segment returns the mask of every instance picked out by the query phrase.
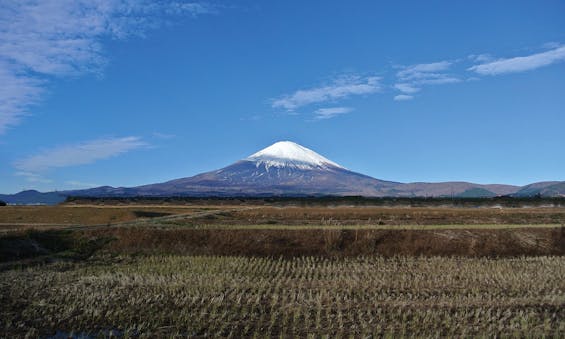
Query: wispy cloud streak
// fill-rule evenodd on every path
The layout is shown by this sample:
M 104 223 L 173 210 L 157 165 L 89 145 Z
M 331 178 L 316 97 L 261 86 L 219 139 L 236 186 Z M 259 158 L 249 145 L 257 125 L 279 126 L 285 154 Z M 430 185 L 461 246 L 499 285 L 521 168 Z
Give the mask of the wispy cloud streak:
M 448 61 L 443 61 L 439 62 L 423 64 L 418 64 L 409 66 L 398 72 L 397 71 L 397 76 L 402 79 L 407 80 L 426 78 L 431 74 L 437 74 L 434 72 L 445 71 L 450 67 L 452 63 Z
M 169 16 L 185 14 L 196 15 L 213 12 L 213 8 L 201 3 L 187 3 L 174 1 L 122 0 L 4 0 L 0 6 L 0 81 L 2 85 L 0 89 L 0 135 L 10 126 L 16 125 L 32 103 L 37 103 L 45 85 L 51 77 L 74 76 L 86 73 L 100 72 L 106 61 L 103 53 L 102 38 L 123 39 L 132 36 L 142 36 L 144 32 L 159 25 L 161 21 Z
M 406 83 L 398 83 L 393 86 L 398 90 L 401 91 L 401 92 L 410 94 L 415 93 L 420 91 L 420 88 L 416 87 L 412 84 Z
M 307 105 L 334 101 L 339 99 L 343 99 L 351 96 L 375 93 L 381 90 L 380 77 L 343 76 L 335 80 L 331 84 L 314 88 L 299 90 L 293 93 L 274 100 L 272 103 L 272 108 L 282 108 L 291 111 Z
M 407 93 L 413 92 L 417 89 L 417 85 L 441 84 L 458 82 L 461 80 L 456 77 L 446 73 L 453 63 L 449 61 L 438 62 L 425 64 L 419 64 L 406 67 L 400 71 L 397 72 L 397 77 L 400 82 L 396 84 L 396 88 Z
M 526 56 L 508 58 L 484 63 L 473 66 L 468 69 L 482 75 L 497 75 L 501 74 L 522 72 L 532 70 L 559 62 L 565 61 L 565 46 L 560 46 L 547 51 Z
M 113 157 L 148 145 L 141 138 L 133 136 L 127 137 L 97 139 L 78 144 L 61 146 L 56 148 L 49 149 L 37 154 L 16 161 L 13 165 L 19 171 L 18 174 L 31 178 L 38 177 L 38 174 L 53 169 L 88 164 L 101 160 Z
M 404 93 L 394 97 L 394 101 L 404 101 L 413 99 L 413 94 L 419 92 L 424 85 L 438 85 L 443 84 L 456 83 L 462 81 L 457 77 L 447 72 L 454 63 L 450 61 L 441 61 L 439 62 L 412 65 L 404 67 L 404 68 L 396 73 L 397 81 L 393 87 L 402 93 Z
M 331 107 L 327 108 L 321 108 L 316 110 L 314 119 L 318 120 L 322 120 L 329 119 L 345 114 L 349 113 L 353 111 L 353 108 L 349 107 Z
M 20 73 L 14 66 L 0 60 L 0 134 L 4 133 L 8 127 L 17 124 L 21 117 L 26 114 L 26 108 L 30 105 L 36 103 L 40 98 L 43 88 L 43 81 Z

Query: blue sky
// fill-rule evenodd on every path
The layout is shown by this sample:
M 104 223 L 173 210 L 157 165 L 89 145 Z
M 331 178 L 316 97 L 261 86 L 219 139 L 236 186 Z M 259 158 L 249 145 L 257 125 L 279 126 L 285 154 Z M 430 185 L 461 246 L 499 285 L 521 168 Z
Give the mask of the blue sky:
M 38 1 L 8 0 L 0 2 L 0 193 L 10 193 L 32 188 L 43 191 L 83 188 L 102 185 L 129 186 L 165 181 L 223 167 L 279 140 L 293 140 L 350 169 L 382 179 L 406 182 L 463 180 L 481 183 L 525 184 L 545 180 L 565 180 L 565 1 L 397 1 L 388 3 L 372 1 L 231 1 L 222 2 L 97 0 L 87 1 L 53 0 Z

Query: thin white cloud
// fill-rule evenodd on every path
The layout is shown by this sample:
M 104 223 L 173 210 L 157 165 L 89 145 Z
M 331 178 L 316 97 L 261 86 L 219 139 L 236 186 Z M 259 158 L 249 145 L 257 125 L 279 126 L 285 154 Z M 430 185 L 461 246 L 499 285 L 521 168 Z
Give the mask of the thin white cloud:
M 214 5 L 214 6 L 209 3 L 199 2 L 185 2 L 172 1 L 168 5 L 163 7 L 166 13 L 170 13 L 180 15 L 185 14 L 189 14 L 195 17 L 199 15 L 208 14 L 216 14 L 218 11 L 218 6 Z
M 402 87 L 406 88 L 409 86 L 412 90 L 419 89 L 418 85 L 442 84 L 460 82 L 460 79 L 445 72 L 452 66 L 453 62 L 447 61 L 434 62 L 436 63 L 419 64 L 408 66 L 397 72 L 397 77 L 401 86 L 401 88 L 396 88 L 406 93 L 411 93 L 409 92 L 403 91 Z
M 565 46 L 559 46 L 548 51 L 525 56 L 501 59 L 476 65 L 467 69 L 482 75 L 495 75 L 522 72 L 532 70 L 559 62 L 565 61 Z
M 401 95 L 397 95 L 392 99 L 395 101 L 408 101 L 413 99 L 414 97 L 410 95 L 400 94 Z
M 418 79 L 434 73 L 447 70 L 452 64 L 452 62 L 446 61 L 441 61 L 439 62 L 413 65 L 406 67 L 397 73 L 398 77 L 405 80 Z
M 282 108 L 291 111 L 303 106 L 333 101 L 346 98 L 350 96 L 376 93 L 381 90 L 380 82 L 381 78 L 373 76 L 368 77 L 354 76 L 344 76 L 335 80 L 329 85 L 297 91 L 289 95 L 286 95 L 278 99 L 273 100 L 272 105 L 273 108 Z
M 185 14 L 194 15 L 213 12 L 213 8 L 203 3 L 194 3 L 178 1 L 120 0 L 4 0 L 0 6 L 0 84 L 0 134 L 4 133 L 8 127 L 16 125 L 26 113 L 30 106 L 38 101 L 45 85 L 51 77 L 75 76 L 86 73 L 100 72 L 106 61 L 103 53 L 102 38 L 122 39 L 131 36 L 142 36 L 145 31 L 155 27 L 168 16 Z
M 452 76 L 446 75 L 441 75 L 437 76 L 435 74 L 433 77 L 422 79 L 416 82 L 417 84 L 426 85 L 437 85 L 442 84 L 457 83 L 463 81 L 460 79 Z
M 472 54 L 468 56 L 468 60 L 469 59 L 475 62 L 484 63 L 493 61 L 495 59 L 489 54 Z
M 414 97 L 410 95 L 420 91 L 423 86 L 430 85 L 436 85 L 462 82 L 460 78 L 448 73 L 447 72 L 453 64 L 455 62 L 449 61 L 442 61 L 438 62 L 412 65 L 404 67 L 404 68 L 396 73 L 397 82 L 394 86 L 394 88 L 403 93 L 392 98 L 396 101 L 401 101 L 412 100 Z
M 331 107 L 327 108 L 321 108 L 316 110 L 314 119 L 319 120 L 330 119 L 335 117 L 341 115 L 349 113 L 353 111 L 353 108 L 349 107 Z
M 12 165 L 20 172 L 16 173 L 27 177 L 39 176 L 40 173 L 53 169 L 93 163 L 99 160 L 110 158 L 148 145 L 140 137 L 129 136 L 129 137 L 97 139 L 78 144 L 62 146 L 44 151 L 38 154 L 27 157 L 17 161 Z
M 9 126 L 16 125 L 22 116 L 26 115 L 26 108 L 30 105 L 38 101 L 43 91 L 43 81 L 23 75 L 16 70 L 14 66 L 0 60 L 0 134 L 3 134 Z
M 414 86 L 414 85 L 407 83 L 398 83 L 393 86 L 396 88 L 396 89 L 404 93 L 409 93 L 407 94 L 415 93 L 421 90 L 420 89 L 420 88 Z

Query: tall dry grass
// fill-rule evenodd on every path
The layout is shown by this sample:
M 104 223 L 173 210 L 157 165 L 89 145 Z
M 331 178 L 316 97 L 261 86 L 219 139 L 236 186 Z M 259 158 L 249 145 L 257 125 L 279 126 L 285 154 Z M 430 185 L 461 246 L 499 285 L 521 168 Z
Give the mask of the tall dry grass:
M 319 257 L 274 258 L 204 256 L 157 256 L 101 258 L 87 263 L 58 263 L 32 268 L 0 272 L 0 330 L 5 337 L 49 335 L 56 332 L 107 335 L 110 330 L 125 336 L 156 337 L 174 336 L 209 337 L 391 337 L 563 337 L 565 333 L 565 259 L 561 257 L 543 257 L 502 259 L 443 257 L 420 258 L 396 257 L 362 257 L 338 260 Z

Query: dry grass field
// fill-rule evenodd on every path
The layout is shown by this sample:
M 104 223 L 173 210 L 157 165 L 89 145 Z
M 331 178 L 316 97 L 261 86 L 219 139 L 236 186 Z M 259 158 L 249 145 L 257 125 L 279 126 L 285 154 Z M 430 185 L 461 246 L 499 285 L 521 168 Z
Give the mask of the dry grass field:
M 345 226 L 350 225 L 392 225 L 396 226 L 411 225 L 489 225 L 508 224 L 523 225 L 546 224 L 565 224 L 565 208 L 477 208 L 427 207 L 350 207 L 346 206 L 326 207 L 288 207 L 260 206 L 258 207 L 226 213 L 209 218 L 192 219 L 194 223 L 211 224 L 248 224 L 311 225 Z
M 361 257 L 336 260 L 316 257 L 275 258 L 159 255 L 150 256 L 99 258 L 80 263 L 62 262 L 25 269 L 17 269 L 0 272 L 0 329 L 6 337 L 61 335 L 117 336 L 150 338 L 161 337 L 294 338 L 459 337 L 501 337 L 562 338 L 565 334 L 565 260 L 561 257 L 526 257 L 502 259 L 437 257 Z
M 12 230 L 34 228 L 49 229 L 64 226 L 85 226 L 116 224 L 138 220 L 177 215 L 188 215 L 205 211 L 212 211 L 220 208 L 224 209 L 227 207 L 203 206 L 174 206 L 148 205 L 118 206 L 112 205 L 108 206 L 102 205 L 67 205 L 66 204 L 53 206 L 7 206 L 0 208 L 0 231 L 5 230 Z
M 56 206 L 7 206 L 0 209 L 0 338 L 37 337 L 183 337 L 364 338 L 387 337 L 531 337 L 562 338 L 565 334 L 565 208 L 508 208 L 285 206 L 232 204 L 210 205 L 103 204 L 91 205 L 69 204 Z
M 63 204 L 55 206 L 9 206 L 0 208 L 0 228 L 28 227 L 70 226 L 107 225 L 151 219 L 156 223 L 167 225 L 218 225 L 222 226 L 235 225 L 328 226 L 403 226 L 470 225 L 565 225 L 565 208 L 558 207 L 550 208 L 535 207 L 531 208 L 464 208 L 442 207 L 361 207 L 339 206 L 329 207 L 309 206 L 303 207 L 287 206 L 283 207 L 254 205 L 163 205 L 156 204 L 106 205 L 92 205 Z

